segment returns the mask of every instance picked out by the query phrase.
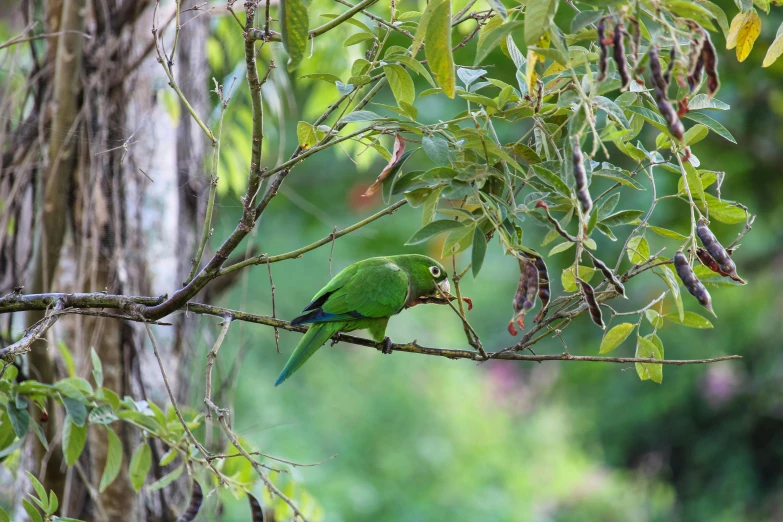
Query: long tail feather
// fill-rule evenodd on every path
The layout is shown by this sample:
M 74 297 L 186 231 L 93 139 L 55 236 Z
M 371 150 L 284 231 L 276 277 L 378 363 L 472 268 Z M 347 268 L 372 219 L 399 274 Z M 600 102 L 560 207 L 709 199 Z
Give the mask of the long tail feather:
M 328 340 L 340 329 L 341 323 L 337 322 L 321 323 L 313 324 L 305 334 L 287 362 L 284 368 L 274 384 L 278 386 L 294 373 Z

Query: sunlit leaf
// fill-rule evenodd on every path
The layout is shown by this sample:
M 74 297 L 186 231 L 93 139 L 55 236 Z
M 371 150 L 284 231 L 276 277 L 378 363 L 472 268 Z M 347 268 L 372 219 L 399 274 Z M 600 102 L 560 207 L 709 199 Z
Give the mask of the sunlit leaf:
M 451 0 L 432 0 L 432 3 L 438 2 L 431 14 L 427 23 L 425 53 L 432 73 L 437 84 L 442 88 L 444 93 L 450 98 L 454 97 L 456 85 L 455 67 L 452 53 L 451 32 Z
M 308 38 L 309 24 L 307 7 L 302 0 L 286 0 L 282 3 L 281 12 L 281 38 L 285 49 L 289 57 L 288 66 L 288 70 L 292 71 L 299 65 L 303 58 L 305 53 Z
M 627 339 L 636 326 L 630 323 L 622 323 L 613 327 L 606 332 L 600 346 L 599 353 L 602 354 L 608 353 L 614 350 Z

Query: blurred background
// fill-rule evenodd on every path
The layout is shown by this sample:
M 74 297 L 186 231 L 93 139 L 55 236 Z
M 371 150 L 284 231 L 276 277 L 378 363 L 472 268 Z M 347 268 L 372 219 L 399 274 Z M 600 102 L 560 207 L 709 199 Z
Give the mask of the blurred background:
M 717 317 L 712 330 L 692 330 L 668 323 L 660 333 L 668 358 L 688 359 L 740 354 L 744 359 L 711 365 L 665 366 L 663 383 L 641 382 L 632 366 L 570 362 L 524 363 L 494 361 L 482 364 L 400 353 L 386 356 L 367 348 L 340 344 L 322 349 L 309 364 L 278 389 L 272 383 L 301 336 L 280 331 L 280 354 L 271 328 L 247 324 L 232 325 L 217 365 L 238 434 L 262 451 L 301 463 L 314 463 L 338 455 L 318 466 L 293 469 L 292 480 L 306 490 L 327 521 L 661 521 L 783 521 L 783 303 L 780 265 L 783 261 L 783 59 L 763 70 L 760 63 L 783 17 L 774 7 L 748 60 L 739 64 L 720 33 L 714 33 L 722 85 L 717 98 L 731 106 L 731 111 L 709 113 L 731 131 L 740 145 L 734 145 L 713 134 L 693 147 L 703 167 L 726 172 L 722 193 L 747 205 L 759 218 L 733 257 L 748 286 L 711 290 Z M 383 208 L 381 200 L 360 197 L 386 163 L 376 154 L 345 145 L 317 155 L 296 168 L 254 232 L 248 248 L 272 254 L 283 253 L 322 238 Z M 226 117 L 214 240 L 222 239 L 236 225 L 249 154 L 250 114 L 243 79 L 242 40 L 229 16 L 210 14 L 203 67 L 226 86 L 239 77 Z M 334 85 L 300 76 L 325 71 L 347 78 L 352 62 L 363 54 L 361 46 L 343 48 L 341 37 L 317 39 L 311 53 L 293 75 L 278 67 L 263 93 L 267 108 L 267 162 L 271 164 L 296 148 L 296 121 L 312 121 L 337 95 Z M 466 275 L 462 288 L 475 304 L 468 317 L 489 351 L 515 343 L 506 329 L 518 277 L 518 264 L 493 242 L 478 280 Z M 366 257 L 404 253 L 439 255 L 442 246 L 433 241 L 411 248 L 403 244 L 421 226 L 420 210 L 407 207 L 335 242 L 331 273 Z M 272 266 L 278 317 L 292 319 L 330 278 L 329 247 Z M 396 343 L 414 340 L 429 346 L 468 348 L 458 318 L 447 307 L 419 306 L 392 319 L 387 333 Z M 261 314 L 272 314 L 268 269 L 258 266 L 245 270 L 236 286 L 214 304 Z M 582 316 L 563 335 L 571 354 L 597 355 L 602 333 Z M 460 102 L 432 95 L 415 101 L 424 121 L 438 121 L 463 110 Z M 638 308 L 665 290 L 660 280 L 651 274 L 633 280 L 627 310 Z M 191 350 L 193 374 L 200 376 L 206 352 L 217 333 L 217 318 L 194 318 L 205 327 Z M 685 204 L 661 204 L 650 223 L 679 231 L 687 217 Z M 227 505 L 222 515 L 208 501 L 202 519 L 247 520 L 245 499 L 221 498 Z M 177 121 L 181 114 L 158 70 L 156 80 L 142 86 Z M 495 76 L 514 84 L 512 62 L 498 50 L 486 60 Z M 524 229 L 526 245 L 539 249 L 545 230 L 528 221 Z M 649 192 L 625 193 L 623 208 L 648 208 Z M 202 112 L 214 104 L 211 79 L 193 103 Z M 549 259 L 555 296 L 563 292 L 558 275 L 566 259 Z M 547 338 L 536 346 L 537 353 L 561 353 L 561 341 Z M 716 224 L 715 233 L 728 244 L 742 228 Z M 499 127 L 502 142 L 515 141 L 524 128 L 511 125 Z M 655 172 L 663 190 L 674 191 L 677 181 L 668 171 Z M 475 41 L 455 54 L 456 63 L 472 64 Z M 281 50 L 266 45 L 259 57 L 285 63 Z M 406 171 L 428 168 L 426 156 L 418 154 L 404 166 Z M 557 19 L 566 28 L 573 12 L 562 2 Z M 313 12 L 331 12 L 329 0 L 312 0 Z M 602 237 L 598 244 L 616 256 L 621 246 Z M 190 393 L 196 408 L 204 394 L 197 379 Z M 653 251 L 673 246 L 655 235 L 649 238 Z M 730 1 L 719 1 L 731 20 L 737 9 Z M 633 356 L 631 342 L 618 348 L 617 356 Z M 651 149 L 656 135 L 646 133 L 640 139 Z M 385 91 L 376 101 L 393 104 L 391 93 Z M 463 269 L 470 254 L 460 254 L 456 264 Z M 385 109 L 372 104 L 369 109 L 386 115 Z M 696 310 L 695 302 L 688 298 L 685 307 Z M 420 81 L 417 93 L 429 87 Z

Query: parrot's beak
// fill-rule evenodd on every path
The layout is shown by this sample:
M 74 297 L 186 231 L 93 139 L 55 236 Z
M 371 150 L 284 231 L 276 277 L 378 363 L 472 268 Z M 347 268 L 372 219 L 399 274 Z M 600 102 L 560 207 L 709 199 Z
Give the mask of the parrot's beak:
M 444 280 L 437 284 L 438 287 L 443 294 L 448 295 L 450 294 L 450 283 L 448 279 L 444 279 Z

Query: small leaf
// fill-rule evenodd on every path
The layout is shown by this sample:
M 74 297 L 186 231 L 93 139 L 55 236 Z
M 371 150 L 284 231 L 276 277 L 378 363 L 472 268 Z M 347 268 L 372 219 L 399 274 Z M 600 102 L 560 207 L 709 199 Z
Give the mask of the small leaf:
M 85 405 L 78 400 L 67 397 L 63 397 L 62 400 L 64 406 L 67 413 L 72 419 L 75 424 L 79 426 L 84 426 L 87 415 L 87 410 Z
M 761 21 L 755 9 L 751 9 L 745 16 L 743 23 L 737 34 L 736 41 L 736 54 L 739 62 L 743 62 L 747 57 L 752 49 L 754 44 L 760 33 L 761 29 Z
M 405 244 L 408 245 L 412 245 L 421 243 L 439 234 L 456 229 L 465 227 L 464 223 L 453 220 L 437 220 L 428 224 L 415 233 Z
M 422 226 L 424 226 L 431 222 L 434 218 L 438 203 L 440 199 L 442 188 L 440 185 L 426 198 L 422 206 Z
M 476 278 L 483 264 L 487 248 L 487 243 L 485 235 L 481 228 L 477 226 L 474 231 L 473 246 L 471 255 L 472 271 L 474 278 Z
M 713 131 L 717 134 L 729 141 L 736 144 L 736 140 L 730 132 L 721 124 L 705 114 L 698 112 L 690 112 L 683 116 L 685 118 L 700 123 Z
M 99 491 L 102 493 L 113 483 L 121 470 L 123 458 L 122 444 L 119 438 L 113 430 L 107 426 L 106 430 L 108 439 L 108 444 L 107 457 L 103 473 L 99 486 Z
M 711 322 L 702 316 L 694 312 L 686 311 L 681 319 L 678 314 L 672 313 L 665 314 L 665 317 L 675 323 L 688 327 L 698 329 L 709 329 L 714 327 Z
M 14 400 L 9 400 L 6 406 L 6 411 L 10 420 L 10 422 L 14 432 L 18 438 L 23 439 L 27 432 L 29 425 L 29 414 L 26 407 L 19 408 Z
M 383 117 L 371 111 L 363 110 L 358 110 L 360 111 L 355 111 L 349 114 L 342 119 L 340 123 L 349 123 L 356 122 L 373 121 L 383 119 Z
M 561 276 L 561 282 L 563 287 L 566 292 L 575 292 L 577 289 L 576 279 L 574 276 L 574 271 L 573 266 L 563 270 Z M 597 271 L 596 269 L 589 267 L 580 265 L 578 268 L 579 278 L 588 284 Z
M 427 23 L 425 53 L 431 71 L 437 84 L 442 88 L 444 93 L 450 98 L 454 98 L 456 85 L 455 68 L 452 52 L 451 35 L 451 0 L 432 0 L 431 4 L 437 2 Z
M 626 253 L 631 263 L 638 264 L 647 260 L 650 256 L 650 249 L 647 240 L 642 236 L 635 236 L 628 242 L 628 246 Z
M 518 21 L 511 21 L 494 28 L 481 38 L 478 44 L 474 61 L 474 65 L 480 64 L 489 54 L 493 50 L 507 40 L 511 33 L 523 27 L 524 22 Z
M 565 251 L 572 247 L 575 243 L 567 241 L 557 245 L 550 250 L 548 254 L 549 257 Z
M 738 224 L 746 222 L 746 216 L 745 211 L 733 204 L 726 201 L 722 201 L 709 194 L 705 194 L 705 197 L 710 218 L 726 224 Z
M 92 374 L 96 382 L 97 387 L 99 388 L 103 386 L 103 373 L 101 360 L 93 347 L 91 347 L 91 360 L 93 368 Z
M 663 357 L 658 346 L 649 339 L 642 337 L 637 337 L 636 358 L 651 358 L 662 360 Z M 660 384 L 662 381 L 662 364 L 636 363 L 635 368 L 641 380 L 650 380 Z
M 690 111 L 699 110 L 729 110 L 731 106 L 721 101 L 704 94 L 697 94 L 688 101 L 688 107 Z
M 599 222 L 602 224 L 611 227 L 615 226 L 631 224 L 641 216 L 643 212 L 639 210 L 625 210 L 610 215 Z
M 395 137 L 394 147 L 391 158 L 386 166 L 379 175 L 374 183 L 365 191 L 364 196 L 367 197 L 375 193 L 378 189 L 397 166 L 402 164 L 405 147 L 405 142 L 401 136 L 398 133 Z
M 24 509 L 30 518 L 31 522 L 43 522 L 43 519 L 40 513 L 35 507 L 35 506 L 26 499 L 22 499 L 22 504 Z
M 659 227 L 648 225 L 648 227 L 650 230 L 663 237 L 680 241 L 686 241 L 687 237 L 674 231 Z
M 42 503 L 41 507 L 45 512 L 48 508 L 49 503 L 47 495 L 44 487 L 33 474 L 28 471 L 24 473 L 26 473 L 39 499 Z
M 467 87 L 476 80 L 482 76 L 487 74 L 487 71 L 482 69 L 472 69 L 461 67 L 457 71 L 457 75 L 460 79 L 465 85 Z
M 570 30 L 571 33 L 577 33 L 582 29 L 599 21 L 605 13 L 601 10 L 594 11 L 590 10 L 586 10 L 577 14 L 571 21 Z
M 551 171 L 538 164 L 536 164 L 531 167 L 538 177 L 557 191 L 561 195 L 567 198 L 571 198 L 571 193 L 567 185 L 561 178 Z
M 597 104 L 599 108 L 605 112 L 626 129 L 630 128 L 630 123 L 622 110 L 614 101 L 602 96 L 597 96 L 593 99 Z
M 525 43 L 528 45 L 535 45 L 539 40 L 548 30 L 556 12 L 558 3 L 557 0 L 538 0 L 528 3 L 525 9 L 524 22 L 524 29 Z
M 63 438 L 62 443 L 66 464 L 71 467 L 77 461 L 83 450 L 86 440 L 86 427 L 76 425 L 73 421 L 70 415 L 66 415 L 63 431 Z
M 334 84 L 339 81 L 340 81 L 340 77 L 333 74 L 327 73 L 313 73 L 311 74 L 307 74 L 300 76 L 300 78 L 322 80 Z
M 89 414 L 88 419 L 90 424 L 100 424 L 107 425 L 119 419 L 118 418 L 111 405 L 107 404 L 103 404 L 92 409 Z
M 507 18 L 507 11 L 501 0 L 486 0 L 488 5 L 504 20 Z
M 129 466 L 129 475 L 131 484 L 134 490 L 138 492 L 144 483 L 151 467 L 151 450 L 149 446 L 146 442 L 142 442 L 134 451 Z
M 169 485 L 175 481 L 181 476 L 184 469 L 184 465 L 177 466 L 177 468 L 149 486 L 147 490 L 153 491 L 164 488 Z
M 627 339 L 635 327 L 635 325 L 630 323 L 622 323 L 613 327 L 608 331 L 606 333 L 601 343 L 599 353 L 602 354 L 608 353 L 614 350 Z
M 704 139 L 709 133 L 709 129 L 705 125 L 697 124 L 686 131 L 684 135 L 684 145 L 689 146 L 693 145 Z
M 305 53 L 308 36 L 309 24 L 307 8 L 302 0 L 285 0 L 282 4 L 281 11 L 281 38 L 285 49 L 289 57 L 288 66 L 288 70 L 291 71 L 297 67 L 303 58 Z
M 439 165 L 444 166 L 449 164 L 449 149 L 448 142 L 442 138 L 425 136 L 422 139 L 422 147 L 426 155 L 434 162 Z
M 355 87 L 354 85 L 349 83 L 345 84 L 340 81 L 336 81 L 335 84 L 339 94 L 343 96 L 347 96 L 354 91 Z
M 773 64 L 783 52 L 783 23 L 778 29 L 775 39 L 768 49 L 762 64 L 762 67 L 767 67 Z
M 409 74 L 402 66 L 395 64 L 384 65 L 383 69 L 388 81 L 393 94 L 398 103 L 402 101 L 412 104 L 415 98 L 415 91 L 414 84 Z

